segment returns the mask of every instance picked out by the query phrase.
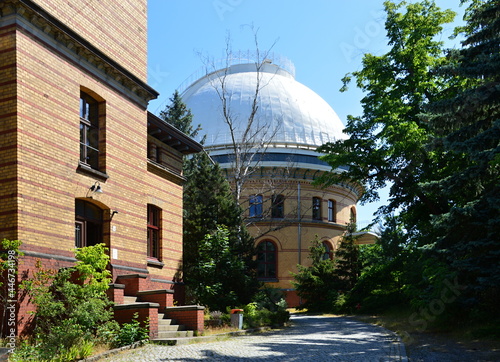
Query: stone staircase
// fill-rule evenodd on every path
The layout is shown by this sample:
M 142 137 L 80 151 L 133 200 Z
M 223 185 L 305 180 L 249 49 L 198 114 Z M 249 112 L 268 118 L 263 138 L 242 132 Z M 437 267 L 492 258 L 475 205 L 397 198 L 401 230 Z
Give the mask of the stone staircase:
M 174 339 L 181 338 L 193 337 L 194 331 L 188 330 L 185 326 L 181 324 L 177 324 L 176 320 L 172 319 L 166 318 L 165 313 L 158 313 L 158 336 L 150 340 L 161 342 L 166 342 L 170 341 Z M 119 304 L 122 306 L 137 307 L 142 307 L 147 306 L 151 308 L 160 308 L 160 305 L 156 303 L 138 301 L 139 298 L 135 296 L 123 296 L 123 303 Z

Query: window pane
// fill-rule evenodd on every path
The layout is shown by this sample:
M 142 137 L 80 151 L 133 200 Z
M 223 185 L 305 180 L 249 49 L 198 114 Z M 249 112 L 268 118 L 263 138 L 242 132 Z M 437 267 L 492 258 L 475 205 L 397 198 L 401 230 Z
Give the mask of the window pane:
M 75 246 L 78 248 L 80 248 L 84 246 L 83 243 L 83 224 L 80 222 L 75 222 Z
M 313 219 L 318 220 L 322 219 L 321 218 L 321 199 L 315 197 L 314 199 L 313 197 L 313 208 L 312 213 Z
M 266 250 L 269 251 L 275 251 L 275 247 L 274 243 L 270 242 L 266 242 Z
M 249 201 L 250 205 L 249 210 L 249 216 L 252 217 L 262 217 L 263 210 L 262 199 L 263 201 L 262 195 L 251 195 Z
M 262 278 L 264 278 L 266 274 L 265 271 L 266 271 L 265 266 L 265 264 L 258 264 L 257 269 L 257 277 Z
M 284 199 L 283 195 L 275 195 L 273 197 L 272 214 L 272 218 L 284 218 Z
M 151 248 L 152 246 L 151 255 L 153 257 L 158 258 L 159 256 L 159 230 L 152 230 L 152 243 Z
M 100 224 L 93 223 L 87 220 L 86 225 L 86 246 L 92 246 L 101 243 L 102 227 L 102 225 Z
M 85 162 L 93 168 L 96 169 L 98 169 L 98 151 L 92 148 L 87 146 L 86 149 L 86 156 L 87 154 L 86 161 L 83 162 Z
M 268 265 L 268 269 L 267 276 L 269 278 L 275 278 L 276 276 L 276 268 L 274 264 L 272 265 Z
M 86 138 L 85 143 L 90 146 L 96 149 L 97 150 L 99 145 L 98 132 L 98 131 L 97 127 L 87 127 L 86 132 Z

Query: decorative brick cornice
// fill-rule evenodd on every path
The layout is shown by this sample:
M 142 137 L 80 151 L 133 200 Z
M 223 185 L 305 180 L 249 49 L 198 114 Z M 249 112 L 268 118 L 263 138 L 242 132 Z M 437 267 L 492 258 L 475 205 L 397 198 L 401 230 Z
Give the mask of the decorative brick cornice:
M 65 48 L 77 58 L 86 62 L 109 79 L 111 79 L 133 93 L 146 103 L 160 95 L 156 91 L 118 63 L 98 49 L 69 27 L 48 13 L 42 8 L 30 0 L 4 0 L 0 2 L 0 18 L 11 16 L 21 17 L 35 28 L 42 32 L 46 37 L 50 37 Z

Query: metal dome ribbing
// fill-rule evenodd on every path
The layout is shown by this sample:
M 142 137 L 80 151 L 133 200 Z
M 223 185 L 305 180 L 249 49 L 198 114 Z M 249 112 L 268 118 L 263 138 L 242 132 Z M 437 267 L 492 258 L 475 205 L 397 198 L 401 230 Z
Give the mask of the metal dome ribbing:
M 224 119 L 221 98 L 221 78 L 225 83 L 225 91 L 228 101 L 228 107 L 236 125 L 236 133 L 237 138 L 247 121 L 255 95 L 257 80 L 259 80 L 258 110 L 256 116 L 256 124 L 265 124 L 276 131 L 271 143 L 271 147 L 292 147 L 310 149 L 338 139 L 345 139 L 346 135 L 342 133 L 344 126 L 334 110 L 316 93 L 296 80 L 292 74 L 267 60 L 258 68 L 256 63 L 238 64 L 229 67 L 206 75 L 193 83 L 182 93 L 182 99 L 193 114 L 193 124 L 202 124 L 202 133 L 207 135 L 205 147 L 210 148 L 219 148 L 231 144 L 231 135 Z

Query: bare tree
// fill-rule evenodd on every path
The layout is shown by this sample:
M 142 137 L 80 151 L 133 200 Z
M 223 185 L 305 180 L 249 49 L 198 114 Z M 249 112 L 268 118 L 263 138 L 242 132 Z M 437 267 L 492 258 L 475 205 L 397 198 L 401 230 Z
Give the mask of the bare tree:
M 276 42 L 267 51 L 261 51 L 258 43 L 257 32 L 253 30 L 255 50 L 255 73 L 256 81 L 249 109 L 246 114 L 241 114 L 239 110 L 234 110 L 231 105 L 232 90 L 228 86 L 228 78 L 231 66 L 238 57 L 232 51 L 230 35 L 226 38 L 225 65 L 223 69 L 218 69 L 215 62 L 205 58 L 204 62 L 208 74 L 215 72 L 215 76 L 210 78 L 211 85 L 216 92 L 221 102 L 221 112 L 228 129 L 231 142 L 230 147 L 232 151 L 231 158 L 231 171 L 230 175 L 235 199 L 240 200 L 245 182 L 259 167 L 261 163 L 261 157 L 272 143 L 282 123 L 280 119 L 271 120 L 261 117 L 258 112 L 260 107 L 259 99 L 262 89 L 268 85 L 272 77 L 264 81 L 262 71 L 264 66 L 270 63 L 269 54 Z

